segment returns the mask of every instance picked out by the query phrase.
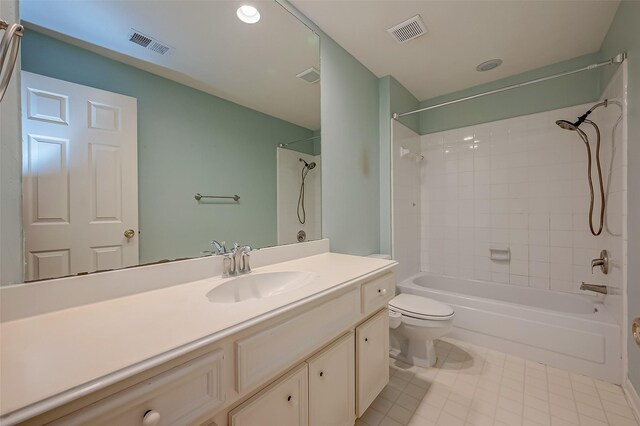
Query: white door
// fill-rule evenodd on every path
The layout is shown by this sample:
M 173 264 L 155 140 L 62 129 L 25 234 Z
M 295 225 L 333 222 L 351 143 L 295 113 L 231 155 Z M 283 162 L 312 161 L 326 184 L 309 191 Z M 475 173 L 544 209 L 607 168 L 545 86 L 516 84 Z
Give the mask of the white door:
M 357 416 L 361 417 L 369 406 L 387 384 L 389 379 L 389 317 L 388 310 L 384 309 L 356 328 L 356 366 L 357 372 L 356 376 L 357 388 Z
M 354 333 L 353 331 L 307 362 L 309 366 L 309 426 L 352 426 L 355 421 L 355 366 Z
M 137 99 L 27 72 L 22 72 L 23 202 L 23 220 L 25 236 L 26 276 L 28 280 L 41 279 L 93 271 L 125 267 L 138 264 L 137 143 Z

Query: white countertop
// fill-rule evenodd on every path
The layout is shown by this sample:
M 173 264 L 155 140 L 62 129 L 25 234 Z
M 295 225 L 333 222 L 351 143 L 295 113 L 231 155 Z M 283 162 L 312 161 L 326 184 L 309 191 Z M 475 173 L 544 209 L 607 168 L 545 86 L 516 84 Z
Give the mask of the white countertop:
M 72 396 L 79 397 L 234 333 L 249 326 L 319 297 L 331 288 L 393 267 L 396 263 L 388 260 L 330 253 L 326 253 L 254 269 L 254 273 L 277 271 L 305 271 L 314 273 L 316 277 L 310 284 L 292 291 L 263 299 L 257 299 L 231 304 L 213 304 L 205 295 L 213 288 L 229 280 L 216 277 L 31 317 L 2 323 L 0 327 L 0 416 L 30 407 L 30 411 L 43 412 L 69 401 Z

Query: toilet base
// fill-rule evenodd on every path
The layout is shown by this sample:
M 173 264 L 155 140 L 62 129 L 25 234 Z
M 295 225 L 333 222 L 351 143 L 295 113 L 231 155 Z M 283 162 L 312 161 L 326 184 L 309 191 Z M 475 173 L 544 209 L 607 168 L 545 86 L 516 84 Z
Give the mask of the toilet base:
M 428 340 L 406 339 L 396 333 L 392 330 L 391 334 L 389 355 L 393 358 L 411 365 L 427 368 L 433 367 L 437 361 L 437 357 L 434 342 L 433 340 Z
M 423 365 L 419 364 L 423 361 L 421 360 L 416 360 L 416 358 L 410 359 L 403 355 L 401 352 L 392 350 L 389 352 L 389 356 L 394 359 L 410 365 L 414 365 L 419 366 L 423 368 L 429 368 L 434 366 L 437 362 L 437 356 L 433 360 L 433 364 L 429 365 L 427 361 Z
M 422 341 L 409 339 L 408 344 L 408 349 L 405 358 L 408 359 L 410 364 L 421 367 L 428 368 L 432 367 L 436 364 L 437 358 L 434 343 L 432 340 Z

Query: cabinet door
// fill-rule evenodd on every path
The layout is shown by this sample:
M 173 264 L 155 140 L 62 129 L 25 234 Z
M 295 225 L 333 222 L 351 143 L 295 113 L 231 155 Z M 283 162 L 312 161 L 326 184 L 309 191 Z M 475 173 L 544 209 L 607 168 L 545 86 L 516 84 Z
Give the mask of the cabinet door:
M 229 413 L 229 425 L 234 426 L 308 426 L 308 369 L 306 363 L 268 387 Z
M 308 360 L 309 370 L 309 426 L 352 426 L 355 421 L 355 352 L 354 333 L 351 332 L 313 358 Z
M 385 308 L 358 327 L 356 329 L 356 358 L 357 408 L 357 415 L 360 417 L 386 385 L 389 379 L 389 341 L 388 310 Z

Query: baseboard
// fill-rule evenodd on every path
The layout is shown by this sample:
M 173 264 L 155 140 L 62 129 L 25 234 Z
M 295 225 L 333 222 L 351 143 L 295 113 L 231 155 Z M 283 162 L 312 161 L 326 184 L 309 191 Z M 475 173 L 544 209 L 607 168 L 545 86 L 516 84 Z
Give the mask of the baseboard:
M 640 422 L 640 397 L 637 392 L 628 378 L 624 381 L 623 388 L 624 392 L 631 408 L 634 413 L 636 420 Z

